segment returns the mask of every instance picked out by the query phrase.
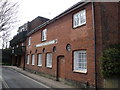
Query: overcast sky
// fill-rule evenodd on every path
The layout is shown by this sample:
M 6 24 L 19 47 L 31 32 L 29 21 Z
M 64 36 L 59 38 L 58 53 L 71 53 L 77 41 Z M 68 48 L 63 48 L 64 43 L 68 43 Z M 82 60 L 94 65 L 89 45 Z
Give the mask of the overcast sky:
M 20 20 L 19 24 L 17 25 L 16 25 L 15 29 L 11 31 L 11 38 L 10 36 L 11 40 L 15 34 L 16 36 L 18 28 L 19 27 L 25 23 L 27 23 L 27 22 L 32 20 L 38 16 L 41 16 L 46 18 L 51 19 L 58 15 L 64 11 L 69 8 L 73 5 L 79 2 L 81 0 L 15 0 L 13 1 L 18 1 L 19 5 L 18 12 L 18 20 Z M 1 49 L 1 44 L 0 47 Z
M 17 25 L 15 30 L 13 30 L 11 34 L 12 36 L 13 37 L 17 32 L 18 27 L 24 24 L 25 23 L 27 23 L 27 21 L 30 21 L 34 19 L 38 16 L 41 16 L 46 18 L 51 19 L 58 15 L 64 11 L 69 8 L 73 5 L 79 2 L 81 0 L 18 0 L 19 5 L 19 9 L 17 10 L 19 10 L 18 15 L 19 13 L 18 17 L 20 20 L 19 25 Z
M 41 16 L 51 19 L 57 15 L 61 13 L 71 6 L 75 4 L 81 0 L 19 0 L 20 4 L 20 10 L 21 20 L 24 24 L 26 21 L 30 21 L 32 20 L 38 16 Z

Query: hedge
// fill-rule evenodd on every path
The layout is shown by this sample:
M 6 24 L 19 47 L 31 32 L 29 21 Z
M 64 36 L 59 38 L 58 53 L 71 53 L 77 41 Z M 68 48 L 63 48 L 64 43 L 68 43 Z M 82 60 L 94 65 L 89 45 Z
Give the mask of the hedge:
M 101 71 L 104 78 L 115 77 L 120 77 L 120 44 L 114 44 L 116 45 L 112 45 L 104 51 L 102 56 L 101 57 Z

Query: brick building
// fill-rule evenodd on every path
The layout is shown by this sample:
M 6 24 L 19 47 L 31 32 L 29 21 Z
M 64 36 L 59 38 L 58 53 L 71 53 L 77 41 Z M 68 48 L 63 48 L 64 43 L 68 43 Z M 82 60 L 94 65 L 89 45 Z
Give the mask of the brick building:
M 16 65 L 16 66 L 25 68 L 25 61 L 26 57 L 25 59 L 26 55 L 26 38 L 27 38 L 26 34 L 37 27 L 41 24 L 47 21 L 48 19 L 49 21 L 49 19 L 42 17 L 38 16 L 40 17 L 37 17 L 33 20 L 30 22 L 25 23 L 24 25 L 20 26 L 18 30 L 18 34 L 14 36 L 12 40 L 10 41 L 10 45 L 12 48 L 12 57 L 11 55 L 12 59 L 12 65 Z
M 28 26 L 29 27 L 27 31 L 26 38 L 23 42 L 25 43 L 26 50 L 25 51 L 24 58 L 21 59 L 21 67 L 23 67 L 27 70 L 41 75 L 52 79 L 62 81 L 66 83 L 74 85 L 77 87 L 104 87 L 103 84 L 103 80 L 100 73 L 100 61 L 99 59 L 104 49 L 111 44 L 120 43 L 119 37 L 120 31 L 120 22 L 119 17 L 120 7 L 120 3 L 101 2 L 94 2 L 96 3 L 88 2 L 79 2 L 70 8 L 54 18 L 50 20 L 44 18 L 43 22 L 41 19 L 37 21 L 36 22 L 36 18 L 32 24 L 31 22 L 31 26 L 32 27 Z M 17 43 L 14 45 L 10 45 L 13 47 L 19 44 Z M 15 57 L 15 54 L 13 54 L 13 57 Z M 21 58 L 23 55 L 22 53 Z M 38 23 L 41 22 L 42 21 L 42 23 Z M 15 60 L 14 58 L 13 61 Z

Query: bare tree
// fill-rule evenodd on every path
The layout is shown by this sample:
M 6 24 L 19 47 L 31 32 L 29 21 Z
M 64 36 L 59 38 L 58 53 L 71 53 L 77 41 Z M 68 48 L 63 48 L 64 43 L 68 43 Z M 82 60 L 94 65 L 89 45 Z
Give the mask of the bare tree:
M 5 30 L 7 31 L 3 31 L 2 36 L 1 40 L 2 38 L 2 47 L 3 49 L 8 47 L 8 44 L 10 35 L 10 31 L 8 30 L 9 31 Z
M 17 2 L 11 2 L 11 0 L 0 0 L 0 29 L 1 37 L 0 37 L 2 40 L 2 48 L 8 47 L 6 46 L 9 44 L 7 44 L 9 41 L 10 31 L 15 27 L 15 23 L 18 22 L 17 18 L 17 14 L 18 10 L 17 10 L 19 5 L 18 4 Z

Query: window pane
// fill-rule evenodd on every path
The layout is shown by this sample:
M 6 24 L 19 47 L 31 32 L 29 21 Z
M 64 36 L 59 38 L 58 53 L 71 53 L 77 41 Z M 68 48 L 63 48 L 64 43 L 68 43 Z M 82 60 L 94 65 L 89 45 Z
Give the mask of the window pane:
M 42 32 L 42 41 L 45 41 L 47 38 L 47 29 L 44 29 Z
M 83 10 L 79 12 L 75 14 L 74 13 L 73 20 L 73 26 L 74 28 L 82 25 L 86 23 L 86 12 L 87 11 Z
M 34 65 L 35 59 L 35 55 L 32 55 L 32 65 Z
M 29 59 L 30 59 L 28 54 L 27 59 L 27 64 L 29 64 Z
M 86 17 L 85 10 L 81 11 L 81 16 L 80 14 L 81 18 L 80 17 L 81 20 L 81 24 L 85 23 L 86 21 Z
M 77 62 L 78 56 L 77 51 L 75 51 L 74 54 L 74 70 L 77 70 L 78 64 L 77 66 Z
M 29 37 L 28 40 L 28 45 L 31 45 L 31 37 Z
M 42 66 L 42 54 L 38 54 L 38 66 Z
M 51 69 L 52 65 L 52 53 L 48 53 L 47 56 L 46 67 L 50 67 Z
M 87 69 L 87 60 L 85 59 L 87 59 L 86 55 L 86 51 L 85 50 L 81 50 L 79 51 L 75 51 L 74 54 L 74 70 L 81 71 L 86 71 Z

